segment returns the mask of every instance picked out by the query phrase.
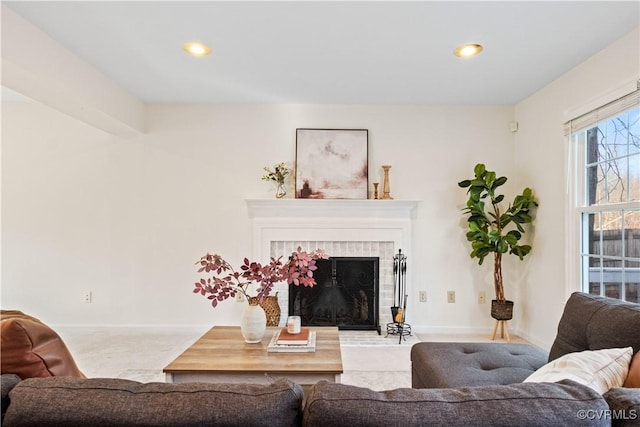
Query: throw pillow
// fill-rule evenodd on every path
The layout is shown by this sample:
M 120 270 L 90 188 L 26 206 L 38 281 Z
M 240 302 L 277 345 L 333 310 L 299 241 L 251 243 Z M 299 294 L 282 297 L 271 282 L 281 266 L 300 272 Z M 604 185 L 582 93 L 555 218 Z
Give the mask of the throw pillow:
M 2 350 L 1 369 L 2 374 L 10 373 L 18 375 L 23 379 L 35 377 L 62 376 L 71 376 L 84 378 L 65 344 L 57 333 L 39 320 L 16 310 L 1 310 L 0 315 L 0 346 Z
M 631 388 L 640 388 L 640 351 L 638 351 L 632 359 L 629 369 L 629 372 L 623 386 Z
M 606 393 L 610 388 L 622 386 L 628 374 L 630 361 L 633 351 L 631 347 L 569 353 L 539 368 L 523 382 L 557 382 L 564 379 L 569 379 L 589 387 L 602 394 Z

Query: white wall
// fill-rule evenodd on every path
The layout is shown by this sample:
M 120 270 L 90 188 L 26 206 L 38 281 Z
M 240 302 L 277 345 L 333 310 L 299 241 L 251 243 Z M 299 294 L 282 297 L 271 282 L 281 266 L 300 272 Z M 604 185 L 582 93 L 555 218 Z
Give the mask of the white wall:
M 566 141 L 563 135 L 562 124 L 569 119 L 567 112 L 587 105 L 620 87 L 623 83 L 637 80 L 640 76 L 640 35 L 637 29 L 630 33 L 516 106 L 514 115 L 521 126 L 515 137 L 515 155 L 519 184 L 533 186 L 540 201 L 535 229 L 534 249 L 527 262 L 520 264 L 518 278 L 518 312 L 521 332 L 535 342 L 549 345 L 555 336 L 557 324 L 569 292 L 579 290 L 579 283 L 566 283 L 565 276 L 568 267 L 566 258 L 565 201 Z
M 516 317 L 510 326 L 540 345 L 550 346 L 565 298 L 564 152 L 561 128 L 565 111 L 611 90 L 627 79 L 638 77 L 638 30 L 635 31 L 515 107 L 423 107 L 264 105 L 208 106 L 153 105 L 148 107 L 148 133 L 127 140 L 107 134 L 35 103 L 2 105 L 2 308 L 21 309 L 53 325 L 191 325 L 238 324 L 238 304 L 230 300 L 213 310 L 205 299 L 190 293 L 197 276 L 193 262 L 206 251 L 217 251 L 236 264 L 253 250 L 244 198 L 272 197 L 270 185 L 260 180 L 263 166 L 295 159 L 295 127 L 369 128 L 370 181 L 381 181 L 380 164 L 391 164 L 391 190 L 393 197 L 422 200 L 414 228 L 414 259 L 408 261 L 415 279 L 411 299 L 423 288 L 428 294 L 428 303 L 418 304 L 414 328 L 444 331 L 490 329 L 489 305 L 476 304 L 477 290 L 492 293 L 491 262 L 479 269 L 469 257 L 460 210 L 466 198 L 455 183 L 470 176 L 474 164 L 481 161 L 511 179 L 504 188 L 509 199 L 526 184 L 534 188 L 541 202 L 534 237 L 534 251 L 523 264 L 509 259 L 505 265 L 506 295 L 516 301 Z M 80 300 L 83 289 L 93 291 L 94 302 L 86 305 Z M 457 303 L 446 304 L 446 290 L 456 290 Z M 515 137 L 507 128 L 514 117 L 521 125 Z
M 460 209 L 467 197 L 457 182 L 470 176 L 475 163 L 480 161 L 508 176 L 513 176 L 513 135 L 509 130 L 514 107 L 404 107 L 267 105 L 203 106 L 156 105 L 148 106 L 148 133 L 127 140 L 104 133 L 36 103 L 4 104 L 2 114 L 2 246 L 2 308 L 18 308 L 57 325 L 189 325 L 238 324 L 239 306 L 231 300 L 212 310 L 207 300 L 191 293 L 197 275 L 194 262 L 207 251 L 220 253 L 236 264 L 252 252 L 251 228 L 244 199 L 273 197 L 270 185 L 260 180 L 263 166 L 286 160 L 291 166 L 295 157 L 295 128 L 302 127 L 369 129 L 370 182 L 381 181 L 381 164 L 391 164 L 391 196 L 422 201 L 415 224 L 413 259 L 407 262 L 417 279 L 410 297 L 416 299 L 418 290 L 427 290 L 429 302 L 418 304 L 419 312 L 413 314 L 414 328 L 451 331 L 490 330 L 492 323 L 486 306 L 475 303 L 478 289 L 492 293 L 490 264 L 480 268 L 469 258 Z M 87 305 L 80 300 L 84 289 L 93 291 L 93 302 Z M 446 304 L 446 290 L 456 290 L 456 304 Z

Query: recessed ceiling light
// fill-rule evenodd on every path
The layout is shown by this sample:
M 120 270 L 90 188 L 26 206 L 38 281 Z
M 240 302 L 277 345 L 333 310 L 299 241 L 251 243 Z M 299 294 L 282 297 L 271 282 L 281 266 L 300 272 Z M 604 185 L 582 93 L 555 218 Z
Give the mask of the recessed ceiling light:
M 184 50 L 188 53 L 193 56 L 200 57 L 205 56 L 211 53 L 211 49 L 206 45 L 200 42 L 188 42 L 183 45 Z
M 466 44 L 457 47 L 454 51 L 454 54 L 459 57 L 466 58 L 478 55 L 483 49 L 483 46 L 479 44 Z

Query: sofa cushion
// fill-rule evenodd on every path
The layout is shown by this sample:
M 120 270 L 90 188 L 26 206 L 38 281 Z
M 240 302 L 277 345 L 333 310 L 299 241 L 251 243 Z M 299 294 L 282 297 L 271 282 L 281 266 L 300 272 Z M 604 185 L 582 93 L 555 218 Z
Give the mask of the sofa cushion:
M 622 386 L 628 374 L 632 353 L 632 347 L 617 349 L 606 349 L 594 351 L 585 351 L 567 354 L 550 362 L 529 376 L 524 382 L 555 382 L 565 379 L 569 379 L 589 387 L 602 394 L 606 393 L 610 388 Z
M 565 354 L 588 350 L 595 350 L 611 348 L 633 347 L 634 353 L 640 351 L 640 305 L 619 300 L 576 292 L 571 295 L 567 302 L 559 324 L 556 338 L 550 350 L 549 362 Z
M 610 417 L 613 426 L 640 426 L 640 389 L 618 388 L 613 388 L 604 395 L 604 397 L 610 408 Z
M 9 392 L 21 381 L 20 377 L 14 374 L 2 374 L 0 377 L 0 383 L 1 405 L 1 417 L 3 418 L 7 408 L 8 408 L 10 402 L 9 397 Z
M 10 373 L 19 375 L 23 379 L 37 377 L 60 376 L 71 376 L 85 378 L 78 368 L 72 356 L 64 343 L 57 333 L 39 320 L 16 310 L 1 310 L 0 315 L 0 334 L 2 354 L 1 363 L 1 374 Z
M 637 352 L 630 363 L 629 372 L 623 386 L 631 388 L 640 388 L 640 352 Z
M 560 426 L 607 425 L 608 421 L 601 419 L 585 420 L 576 415 L 588 410 L 605 411 L 609 408 L 604 399 L 591 389 L 569 381 L 555 384 L 517 384 L 500 386 L 468 387 L 453 389 L 410 389 L 406 388 L 379 392 L 364 388 L 321 381 L 312 387 L 306 401 L 303 417 L 303 426 L 371 426 L 466 425 L 516 426 L 527 425 L 532 421 L 535 425 Z
M 52 377 L 24 380 L 10 392 L 11 403 L 5 417 L 3 426 L 88 426 L 185 426 L 294 426 L 300 424 L 303 395 L 301 386 L 284 379 L 275 380 L 273 384 L 263 385 L 256 384 L 166 383 L 150 383 L 144 384 L 124 379 L 82 379 L 67 377 Z
M 511 384 L 521 382 L 535 371 L 547 362 L 547 353 L 536 347 L 524 344 L 486 343 L 458 343 L 425 342 L 415 344 L 411 350 L 412 374 L 412 388 L 435 388 Z

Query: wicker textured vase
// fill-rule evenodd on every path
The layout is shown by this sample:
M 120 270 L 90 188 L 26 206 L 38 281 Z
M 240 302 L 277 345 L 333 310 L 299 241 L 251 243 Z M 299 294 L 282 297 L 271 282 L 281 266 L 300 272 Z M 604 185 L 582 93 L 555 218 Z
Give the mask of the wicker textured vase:
M 499 320 L 511 320 L 513 316 L 513 305 L 514 305 L 513 301 L 506 300 L 504 303 L 500 303 L 496 300 L 492 300 L 491 315 L 494 319 Z
M 274 296 L 270 296 L 264 297 L 262 303 L 260 304 L 265 312 L 267 320 L 266 326 L 278 326 L 280 321 L 281 314 L 281 310 L 278 302 L 277 291 Z

